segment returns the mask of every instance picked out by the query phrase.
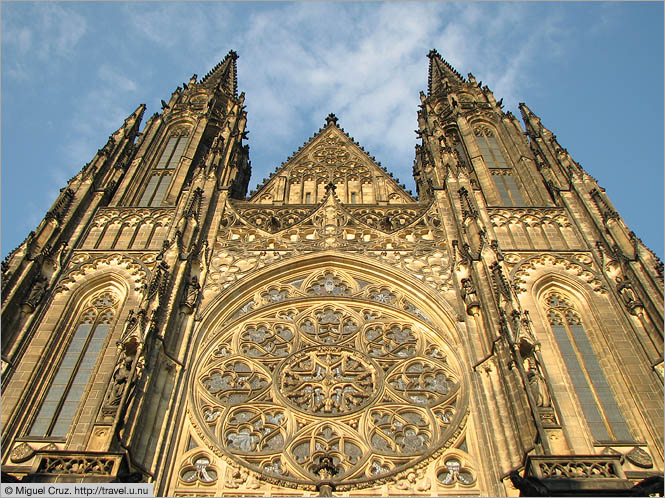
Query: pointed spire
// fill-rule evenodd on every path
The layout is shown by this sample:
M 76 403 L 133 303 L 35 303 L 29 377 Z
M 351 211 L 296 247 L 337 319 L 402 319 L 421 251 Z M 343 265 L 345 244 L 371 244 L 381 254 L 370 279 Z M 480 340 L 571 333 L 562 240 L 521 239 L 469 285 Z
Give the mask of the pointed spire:
M 230 50 L 222 61 L 221 61 L 202 78 L 200 83 L 212 86 L 220 85 L 218 86 L 228 94 L 237 97 L 237 71 L 236 60 L 238 59 L 238 55 L 235 51 Z
M 527 131 L 531 132 L 535 136 L 540 136 L 544 127 L 542 126 L 540 118 L 536 115 L 527 107 L 525 103 L 519 103 L 519 108 L 524 122 L 527 128 Z
M 448 62 L 441 58 L 440 54 L 434 48 L 427 54 L 430 60 L 429 64 L 428 85 L 428 96 L 445 90 L 447 85 L 463 84 L 464 80 L 461 74 L 452 67 Z
M 124 126 L 125 130 L 131 130 L 136 123 L 140 123 L 146 109 L 146 104 L 142 104 L 137 107 L 135 111 L 126 118 L 124 122 Z

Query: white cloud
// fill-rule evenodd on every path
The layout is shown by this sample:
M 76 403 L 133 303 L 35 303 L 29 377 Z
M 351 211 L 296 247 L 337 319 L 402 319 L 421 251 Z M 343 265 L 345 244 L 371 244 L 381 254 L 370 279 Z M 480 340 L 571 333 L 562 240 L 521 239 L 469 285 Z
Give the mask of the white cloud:
M 167 48 L 182 45 L 209 43 L 214 33 L 213 28 L 221 29 L 226 26 L 227 22 L 224 8 L 216 5 L 210 17 L 211 9 L 189 3 L 156 3 L 154 4 L 130 4 L 126 6 L 130 24 L 138 34 L 156 44 Z
M 24 55 L 29 51 L 32 45 L 33 34 L 31 30 L 24 26 L 17 26 L 11 25 L 6 28 L 3 34 L 3 43 L 10 45 L 15 45 L 20 55 Z
M 10 77 L 19 81 L 25 81 L 30 80 L 34 61 L 38 61 L 42 70 L 44 64 L 57 64 L 58 59 L 65 57 L 70 57 L 87 31 L 87 23 L 84 17 L 72 9 L 53 4 L 44 5 L 28 5 L 3 13 L 3 22 L 2 43 L 13 52 L 14 57 L 8 62 L 3 61 L 3 68 Z
M 110 90 L 129 91 L 135 91 L 137 87 L 136 83 L 132 80 L 124 76 L 112 68 L 107 64 L 103 64 L 98 70 L 97 74 L 100 80 L 102 80 L 107 85 Z
M 431 3 L 339 4 L 299 3 L 262 10 L 249 16 L 247 29 L 239 41 L 239 88 L 246 91 L 253 149 L 277 151 L 280 145 L 306 133 L 310 135 L 324 123 L 324 118 L 330 111 L 337 114 L 343 127 L 390 169 L 410 184 L 419 90 L 427 90 L 427 54 L 430 48 L 438 48 L 443 57 L 460 70 L 470 68 L 510 105 L 516 105 L 519 78 L 542 50 L 555 47 L 560 31 L 556 17 L 541 20 L 537 30 L 523 30 L 528 10 L 519 6 Z M 265 176 L 276 164 L 260 165 L 257 176 Z M 278 163 L 292 151 L 285 150 Z M 244 60 L 250 60 L 251 67 L 243 66 Z
M 108 64 L 102 64 L 97 71 L 97 78 L 89 82 L 94 85 L 88 92 L 81 95 L 77 103 L 76 111 L 72 116 L 70 124 L 70 135 L 63 143 L 60 151 L 64 159 L 62 167 L 52 169 L 51 173 L 55 185 L 63 185 L 80 170 L 83 165 L 93 157 L 96 152 L 104 143 L 99 140 L 105 140 L 105 133 L 111 134 L 122 125 L 123 121 L 134 109 L 122 105 L 121 103 L 133 100 L 138 86 L 137 82 L 123 74 L 117 69 Z
M 39 10 L 38 36 L 49 42 L 43 44 L 47 46 L 47 51 L 52 50 L 58 55 L 69 55 L 87 31 L 87 22 L 83 16 L 67 8 L 52 4 Z

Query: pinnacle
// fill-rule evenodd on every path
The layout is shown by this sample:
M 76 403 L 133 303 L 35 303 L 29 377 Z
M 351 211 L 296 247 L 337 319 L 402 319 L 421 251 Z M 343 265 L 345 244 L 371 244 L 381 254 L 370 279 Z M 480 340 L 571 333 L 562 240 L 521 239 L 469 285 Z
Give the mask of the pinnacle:
M 129 121 L 137 119 L 141 119 L 146 109 L 146 104 L 140 104 L 125 120 L 125 124 Z
M 537 115 L 530 110 L 530 108 L 524 103 L 522 102 L 518 104 L 519 108 L 523 118 L 526 121 L 530 119 L 539 119 Z
M 338 119 L 334 113 L 330 113 L 326 118 L 326 125 L 330 125 L 331 123 L 337 125 Z
M 201 85 L 215 75 L 219 75 L 218 78 L 224 78 L 230 81 L 232 88 L 226 88 L 235 96 L 237 96 L 237 84 L 236 61 L 239 56 L 234 50 L 230 50 L 222 60 L 218 63 L 200 80 Z M 230 74 L 228 73 L 230 68 Z
M 461 84 L 465 81 L 463 76 L 449 63 L 444 59 L 440 55 L 436 49 L 432 49 L 428 54 L 429 61 L 428 82 L 428 94 L 430 95 L 438 91 L 442 86 L 442 81 L 449 79 L 451 84 L 455 80 Z

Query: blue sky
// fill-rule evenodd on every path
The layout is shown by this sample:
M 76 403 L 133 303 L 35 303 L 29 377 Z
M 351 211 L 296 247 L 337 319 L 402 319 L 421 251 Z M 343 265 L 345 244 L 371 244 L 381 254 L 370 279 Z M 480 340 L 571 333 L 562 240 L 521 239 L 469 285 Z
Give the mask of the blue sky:
M 629 226 L 662 259 L 663 251 L 663 2 L 517 3 L 392 2 L 388 3 L 239 3 L 3 2 L 1 8 L 2 258 L 35 228 L 69 178 L 75 175 L 140 103 L 148 104 L 146 117 L 160 110 L 160 103 L 195 72 L 201 77 L 231 49 L 238 51 L 239 90 L 246 92 L 250 151 L 253 169 L 251 190 L 323 125 L 327 113 L 335 112 L 341 126 L 414 192 L 411 173 L 416 139 L 418 93 L 427 87 L 428 50 L 435 47 L 463 76 L 471 72 L 505 102 L 504 108 L 519 116 L 517 102 L 525 102 L 585 169 L 600 182 Z

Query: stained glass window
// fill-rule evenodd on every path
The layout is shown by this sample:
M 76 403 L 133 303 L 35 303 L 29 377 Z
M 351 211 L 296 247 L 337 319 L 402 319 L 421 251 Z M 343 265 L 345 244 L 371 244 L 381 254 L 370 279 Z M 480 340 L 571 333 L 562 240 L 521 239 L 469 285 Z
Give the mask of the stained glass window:
M 620 440 L 632 440 L 632 437 L 585 330 L 579 315 L 568 300 L 559 293 L 552 293 L 547 296 L 548 318 L 562 357 L 571 379 L 585 418 L 593 436 L 597 441 Z
M 500 196 L 503 205 L 517 207 L 526 205 L 521 193 L 513 176 L 510 172 L 504 170 L 499 173 L 499 171 L 495 171 L 493 175 L 494 182 Z
M 500 144 L 492 132 L 492 131 L 486 128 L 477 128 L 475 132 L 480 150 L 484 160 L 488 168 L 507 168 L 509 166 L 501 150 Z
M 188 140 L 187 136 L 181 134 L 170 137 L 162 153 L 158 162 L 153 169 L 139 202 L 139 206 L 147 206 L 154 207 L 161 206 L 170 183 L 173 176 L 173 172 L 178 164 L 184 152 Z
M 80 314 L 75 331 L 57 370 L 30 431 L 29 435 L 36 437 L 65 437 L 71 425 L 104 343 L 115 313 L 115 307 L 118 300 L 113 294 L 106 292 L 96 297 Z

